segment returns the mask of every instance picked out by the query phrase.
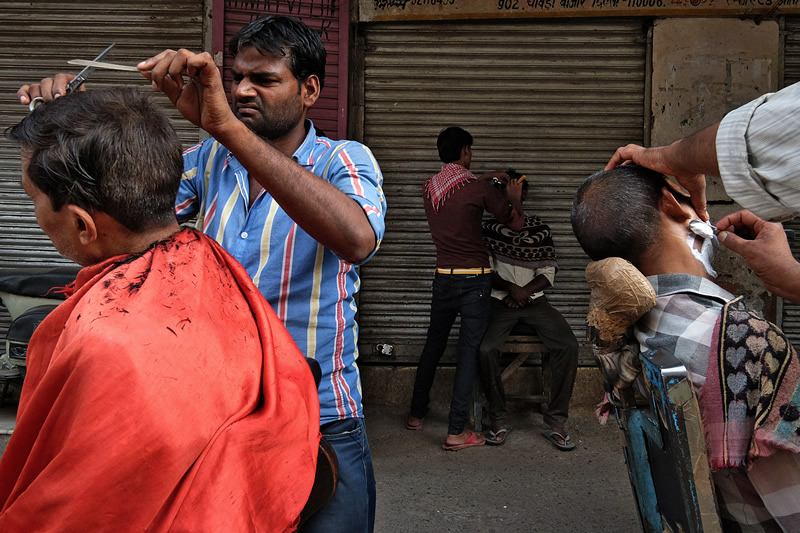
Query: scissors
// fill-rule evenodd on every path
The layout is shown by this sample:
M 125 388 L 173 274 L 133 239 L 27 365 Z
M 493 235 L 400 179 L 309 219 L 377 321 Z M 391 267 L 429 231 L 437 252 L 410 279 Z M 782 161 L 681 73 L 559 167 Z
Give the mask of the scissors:
M 66 93 L 69 93 L 79 88 L 88 78 L 97 67 L 97 65 L 89 64 L 79 72 L 76 77 L 67 84 L 66 89 Z M 91 63 L 100 61 L 105 58 L 115 45 L 115 43 L 112 43 L 95 58 Z M 40 95 L 32 99 L 29 105 L 29 110 L 32 111 L 40 104 L 45 101 Z

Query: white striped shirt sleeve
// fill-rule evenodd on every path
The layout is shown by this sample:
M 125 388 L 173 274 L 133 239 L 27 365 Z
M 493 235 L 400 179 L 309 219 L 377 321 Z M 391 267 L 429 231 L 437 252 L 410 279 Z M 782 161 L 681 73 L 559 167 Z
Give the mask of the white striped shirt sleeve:
M 762 96 L 743 106 L 732 111 L 721 121 L 716 140 L 717 157 L 722 180 L 728 195 L 745 208 L 766 219 L 784 220 L 800 214 L 800 150 L 797 143 L 800 138 L 800 82 L 777 92 Z

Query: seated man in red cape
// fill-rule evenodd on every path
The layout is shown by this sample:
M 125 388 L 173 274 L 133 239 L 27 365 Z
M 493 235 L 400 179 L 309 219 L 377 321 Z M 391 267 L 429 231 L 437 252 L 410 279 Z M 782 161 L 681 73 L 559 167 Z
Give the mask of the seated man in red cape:
M 61 254 L 85 267 L 67 290 L 69 297 L 40 324 L 29 345 L 27 374 L 19 404 L 16 429 L 0 462 L 0 531 L 293 531 L 313 486 L 319 441 L 319 405 L 313 376 L 299 350 L 240 265 L 208 236 L 177 225 L 173 206 L 183 167 L 180 142 L 166 117 L 133 89 L 115 89 L 73 93 L 41 105 L 5 135 L 21 144 L 22 186 L 34 202 L 37 221 Z

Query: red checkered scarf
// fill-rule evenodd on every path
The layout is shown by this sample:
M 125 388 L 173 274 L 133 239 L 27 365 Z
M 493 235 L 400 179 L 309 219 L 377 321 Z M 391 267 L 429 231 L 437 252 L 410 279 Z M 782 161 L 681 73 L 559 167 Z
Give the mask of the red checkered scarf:
M 477 179 L 468 169 L 457 163 L 449 163 L 442 166 L 440 172 L 427 180 L 424 185 L 424 193 L 431 201 L 434 211 L 437 212 L 452 193 L 454 191 L 468 182 Z

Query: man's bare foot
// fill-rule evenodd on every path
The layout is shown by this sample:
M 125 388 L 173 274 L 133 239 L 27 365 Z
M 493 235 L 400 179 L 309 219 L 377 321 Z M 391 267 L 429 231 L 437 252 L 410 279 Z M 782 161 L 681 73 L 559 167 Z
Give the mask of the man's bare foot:
M 556 426 L 551 426 L 551 430 L 554 432 L 554 437 L 558 443 L 558 444 L 563 445 L 567 443 L 565 439 L 568 435 L 564 426 L 554 427 Z
M 408 414 L 405 421 L 407 429 L 416 431 L 423 429 L 423 420 L 425 419 L 415 417 L 410 414 Z
M 452 451 L 456 451 L 464 448 L 484 445 L 486 441 L 482 435 L 468 430 L 466 430 L 459 434 L 449 434 L 442 446 L 443 449 Z

